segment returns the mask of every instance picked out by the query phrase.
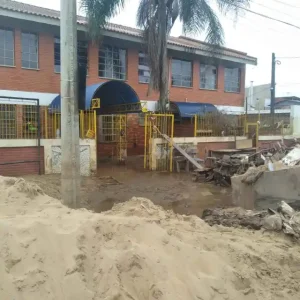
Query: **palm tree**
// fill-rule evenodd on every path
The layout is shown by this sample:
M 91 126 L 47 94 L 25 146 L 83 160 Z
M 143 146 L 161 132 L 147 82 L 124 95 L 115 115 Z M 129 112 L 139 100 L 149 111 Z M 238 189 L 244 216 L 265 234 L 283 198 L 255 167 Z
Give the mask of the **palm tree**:
M 220 46 L 224 45 L 224 31 L 215 10 L 219 10 L 222 14 L 233 13 L 237 16 L 240 10 L 245 7 L 249 6 L 251 0 L 214 0 L 216 8 L 213 8 L 210 0 L 140 0 L 137 16 L 137 26 L 143 30 L 146 51 L 149 59 L 149 66 L 151 71 L 149 87 L 149 92 L 153 89 L 160 92 L 159 103 L 160 111 L 165 111 L 168 98 L 168 70 L 167 47 L 167 40 L 174 23 L 178 18 L 182 22 L 183 32 L 186 34 L 194 34 L 206 32 L 206 40 L 213 56 L 221 51 Z M 81 0 L 82 7 L 88 17 L 89 32 L 93 40 L 97 40 L 101 34 L 101 29 L 104 29 L 108 21 L 120 11 L 125 5 L 126 0 Z

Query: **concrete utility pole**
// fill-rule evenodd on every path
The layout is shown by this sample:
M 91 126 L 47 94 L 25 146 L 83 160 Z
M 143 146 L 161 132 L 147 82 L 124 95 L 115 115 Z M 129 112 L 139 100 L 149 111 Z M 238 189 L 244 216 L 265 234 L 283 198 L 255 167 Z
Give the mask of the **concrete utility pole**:
M 274 117 L 275 111 L 275 88 L 276 82 L 275 84 L 276 61 L 275 53 L 272 53 L 272 65 L 271 82 L 271 95 L 270 112 L 273 117 Z
M 77 61 L 77 27 L 76 4 L 76 0 L 61 0 L 61 86 L 61 148 L 62 152 L 61 167 L 61 188 L 63 203 L 69 207 L 76 208 L 79 202 L 80 182 L 79 142 L 79 126 L 78 103 L 78 99 L 77 70 L 78 66 Z

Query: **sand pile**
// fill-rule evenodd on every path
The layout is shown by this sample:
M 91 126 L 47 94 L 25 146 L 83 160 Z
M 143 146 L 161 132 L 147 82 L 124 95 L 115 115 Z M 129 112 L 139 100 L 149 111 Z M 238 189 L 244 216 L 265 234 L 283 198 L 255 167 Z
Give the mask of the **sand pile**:
M 265 233 L 220 227 L 210 227 L 197 217 L 186 217 L 162 210 L 147 199 L 134 198 L 127 202 L 117 205 L 110 211 L 100 214 L 93 213 L 86 210 L 71 210 L 63 206 L 59 201 L 44 195 L 39 188 L 20 179 L 0 177 L 0 300 L 20 299 L 41 300 L 51 299 L 94 300 L 100 299 L 107 300 L 144 300 L 148 299 L 185 300 L 192 299 L 237 300 L 300 299 L 300 255 L 299 246 L 283 236 L 272 233 Z

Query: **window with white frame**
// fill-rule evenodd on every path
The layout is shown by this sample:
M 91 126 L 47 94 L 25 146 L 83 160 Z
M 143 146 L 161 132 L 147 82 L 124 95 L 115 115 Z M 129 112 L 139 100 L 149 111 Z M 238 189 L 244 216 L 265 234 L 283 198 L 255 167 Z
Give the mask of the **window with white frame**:
M 180 60 L 176 59 L 172 59 L 172 86 L 192 87 L 192 62 L 190 61 Z
M 150 71 L 148 58 L 146 53 L 145 53 L 141 51 L 139 53 L 139 61 L 138 70 L 139 82 L 142 83 L 149 83 L 150 79 Z
M 86 41 L 78 41 L 77 44 L 78 63 L 82 66 L 86 66 L 87 70 L 87 74 L 88 72 L 88 42 Z M 54 69 L 56 73 L 60 73 L 61 71 L 61 65 L 60 46 L 60 39 L 59 37 L 55 37 L 54 40 Z
M 240 68 L 225 68 L 224 81 L 225 79 L 225 91 L 228 92 L 232 92 L 239 93 L 240 91 L 240 79 L 241 75 Z
M 200 89 L 216 90 L 217 88 L 217 67 L 212 65 L 200 64 Z
M 107 45 L 102 45 L 99 49 L 99 77 L 113 79 L 126 80 L 127 66 L 127 54 L 126 50 L 115 46 Z
M 0 65 L 3 66 L 14 66 L 14 34 L 13 30 L 3 29 L 0 28 Z
M 100 142 L 107 143 L 114 143 L 116 140 L 117 136 L 116 117 L 115 115 L 100 115 L 102 116 L 98 116 L 98 123 L 97 121 L 98 126 L 97 130 L 98 134 L 98 139 Z
M 22 54 L 22 66 L 23 68 L 34 69 L 38 69 L 38 38 L 37 34 L 29 33 L 22 32 L 21 36 Z

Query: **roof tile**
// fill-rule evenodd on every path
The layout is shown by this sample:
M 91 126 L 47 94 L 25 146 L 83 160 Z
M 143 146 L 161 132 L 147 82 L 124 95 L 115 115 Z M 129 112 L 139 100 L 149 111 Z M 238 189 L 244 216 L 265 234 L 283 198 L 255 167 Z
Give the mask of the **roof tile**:
M 60 19 L 60 12 L 58 11 L 41 7 L 10 0 L 0 0 L 0 8 L 13 11 L 56 19 Z M 183 36 L 178 37 L 174 37 L 170 36 L 168 42 L 170 44 L 171 44 L 189 48 L 192 49 L 205 51 L 209 51 L 209 44 L 195 39 L 188 38 Z M 106 27 L 107 31 L 112 31 L 128 35 L 140 37 L 142 36 L 142 30 L 134 28 L 116 24 L 108 23 Z M 246 53 L 235 50 L 222 47 L 222 54 L 233 57 L 245 59 L 251 61 L 256 62 L 256 58 L 247 55 Z M 83 25 L 87 24 L 87 19 L 82 16 L 77 16 L 77 23 Z

